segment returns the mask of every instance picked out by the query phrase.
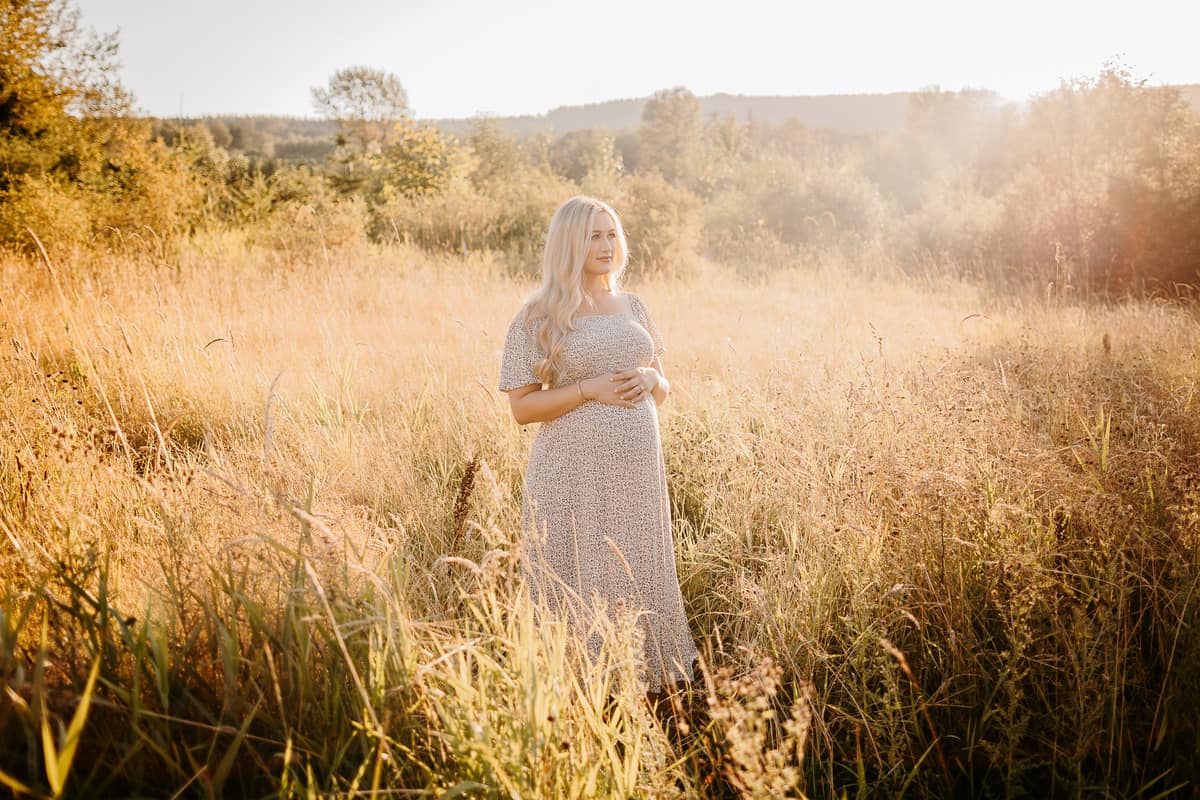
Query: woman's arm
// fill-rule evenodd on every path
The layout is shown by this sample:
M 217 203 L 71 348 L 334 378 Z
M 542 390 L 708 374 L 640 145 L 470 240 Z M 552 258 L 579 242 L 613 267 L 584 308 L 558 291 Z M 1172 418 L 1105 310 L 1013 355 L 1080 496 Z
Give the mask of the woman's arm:
M 652 394 L 655 400 L 657 406 L 661 406 L 666 400 L 670 392 L 670 385 L 664 374 L 660 358 L 656 357 L 653 362 L 652 367 L 658 374 L 658 381 L 652 390 Z
M 615 385 L 608 382 L 611 372 L 554 389 L 542 389 L 540 384 L 528 384 L 507 392 L 513 416 L 517 423 L 523 425 L 535 422 L 546 422 L 568 413 L 590 400 L 631 408 L 637 407 L 633 402 L 617 397 Z
M 582 395 L 578 383 L 553 389 L 542 389 L 542 384 L 528 384 L 507 392 L 513 417 L 518 424 L 525 425 L 534 422 L 545 422 L 556 418 L 573 410 L 586 402 L 586 397 Z

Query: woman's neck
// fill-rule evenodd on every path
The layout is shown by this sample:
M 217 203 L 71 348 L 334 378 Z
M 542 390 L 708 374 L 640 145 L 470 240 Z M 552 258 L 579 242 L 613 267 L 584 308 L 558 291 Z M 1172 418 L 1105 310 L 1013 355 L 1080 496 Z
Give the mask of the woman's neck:
M 582 287 L 585 294 L 594 299 L 612 293 L 610 288 L 604 276 L 600 275 L 591 278 L 585 279 Z

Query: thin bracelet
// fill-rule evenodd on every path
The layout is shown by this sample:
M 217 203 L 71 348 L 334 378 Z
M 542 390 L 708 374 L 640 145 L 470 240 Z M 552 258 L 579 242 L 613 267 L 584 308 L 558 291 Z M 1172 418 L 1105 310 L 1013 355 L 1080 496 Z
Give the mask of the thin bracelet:
M 577 382 L 577 387 L 580 393 L 581 398 L 584 402 L 588 401 L 582 389 L 581 380 L 577 381 Z

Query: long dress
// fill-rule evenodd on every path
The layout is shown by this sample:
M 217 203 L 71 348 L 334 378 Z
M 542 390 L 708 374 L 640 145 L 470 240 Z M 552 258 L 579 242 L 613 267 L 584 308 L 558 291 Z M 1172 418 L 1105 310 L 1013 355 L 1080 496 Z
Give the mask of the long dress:
M 692 679 L 697 650 L 686 621 L 673 551 L 670 507 L 656 401 L 649 394 L 630 408 L 589 401 L 555 419 L 541 423 L 533 442 L 523 481 L 522 507 L 523 535 L 521 564 L 535 604 L 544 596 L 549 608 L 565 609 L 571 623 L 586 631 L 597 606 L 612 615 L 622 606 L 634 612 L 643 636 L 643 660 L 637 671 L 652 692 L 674 682 Z M 551 389 L 614 370 L 650 365 L 666 348 L 641 298 L 626 292 L 633 313 L 576 316 L 575 329 L 567 333 L 561 375 Z M 503 351 L 499 387 L 503 391 L 538 382 L 531 369 L 544 354 L 537 345 L 536 332 L 545 319 L 531 319 L 526 306 L 510 322 Z M 601 644 L 594 630 L 586 638 L 588 651 L 595 657 Z

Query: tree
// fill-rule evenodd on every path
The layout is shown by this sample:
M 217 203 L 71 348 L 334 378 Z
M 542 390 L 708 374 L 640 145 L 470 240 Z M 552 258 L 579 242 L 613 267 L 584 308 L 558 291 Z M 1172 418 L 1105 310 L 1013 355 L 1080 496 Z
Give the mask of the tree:
M 339 129 L 335 150 L 329 157 L 328 175 L 333 185 L 342 193 L 377 194 L 383 189 L 381 155 L 395 138 L 403 138 L 408 128 L 398 123 L 406 121 L 409 113 L 407 95 L 398 77 L 383 70 L 362 66 L 353 66 L 336 71 L 325 87 L 313 87 L 312 92 L 314 106 L 320 114 L 336 122 Z
M 647 103 L 643 110 L 641 127 L 639 131 L 640 147 L 639 164 L 642 169 L 656 169 L 669 181 L 680 185 L 694 176 L 700 143 L 700 104 L 695 95 L 683 86 L 659 91 Z
M 313 87 L 312 92 L 314 106 L 319 114 L 337 122 L 346 139 L 344 143 L 365 154 L 374 144 L 383 145 L 393 124 L 410 115 L 407 94 L 397 76 L 384 70 L 363 66 L 353 66 L 336 71 L 325 87 Z
M 529 167 L 529 162 L 516 137 L 506 131 L 501 123 L 493 118 L 478 117 L 471 120 L 471 129 L 466 139 L 476 160 L 476 164 L 470 175 L 471 182 L 479 189 L 486 190 L 500 183 L 516 181 L 521 173 Z
M 623 170 L 621 154 L 617 148 L 614 135 L 608 131 L 593 129 L 585 129 L 566 133 L 551 145 L 549 157 L 550 166 L 558 174 L 577 182 L 589 176 L 615 176 Z
M 20 174 L 49 171 L 65 161 L 78 164 L 86 160 L 78 151 L 89 144 L 90 136 L 81 138 L 80 121 L 115 117 L 127 113 L 132 98 L 115 79 L 117 43 L 115 34 L 101 36 L 82 27 L 79 10 L 71 8 L 65 0 L 3 0 L 0 9 L 0 101 L 0 191 L 6 190 Z
M 239 121 L 230 127 L 230 147 L 235 150 L 270 157 L 274 154 L 274 141 L 268 134 L 258 128 L 254 118 L 249 118 L 244 121 Z
M 233 138 L 232 133 L 227 123 L 220 118 L 206 120 L 207 127 L 213 139 L 215 146 L 225 149 L 229 149 L 233 142 Z
M 928 173 L 932 174 L 966 165 L 982 181 L 984 162 L 992 153 L 1003 152 L 1003 140 L 1016 125 L 1015 108 L 1003 102 L 998 94 L 990 90 L 964 89 L 958 92 L 942 91 L 935 87 L 910 94 L 904 137 L 914 146 L 911 158 L 923 160 Z
M 695 181 L 703 197 L 709 198 L 717 191 L 733 181 L 743 163 L 749 160 L 752 154 L 752 143 L 747 125 L 739 124 L 732 115 L 717 116 L 713 115 L 703 129 L 702 139 L 698 149 Z
M 417 125 L 406 119 L 396 123 L 389 142 L 382 151 L 381 158 L 383 193 L 386 200 L 396 194 L 410 198 L 428 194 L 436 194 L 447 187 L 453 172 L 451 148 L 437 128 L 431 125 Z
M 152 225 L 161 235 L 194 210 L 194 182 L 172 158 L 161 142 L 152 141 L 150 122 L 128 116 L 133 97 L 116 80 L 118 42 L 115 34 L 99 35 L 82 25 L 80 14 L 67 0 L 0 0 L 0 155 L 0 244 L 31 247 L 26 227 L 34 229 L 47 244 L 79 239 L 110 227 Z
M 1110 292 L 1174 291 L 1174 284 L 1200 284 L 1200 230 L 1195 223 L 1200 206 L 1200 117 L 1186 102 L 1177 88 L 1152 86 L 1119 63 L 1109 63 L 1096 78 L 1073 79 L 1033 99 L 1013 159 L 1021 168 L 1005 188 L 1005 238 L 1015 263 L 1044 265 L 1048 273 L 1068 273 L 1074 286 Z

